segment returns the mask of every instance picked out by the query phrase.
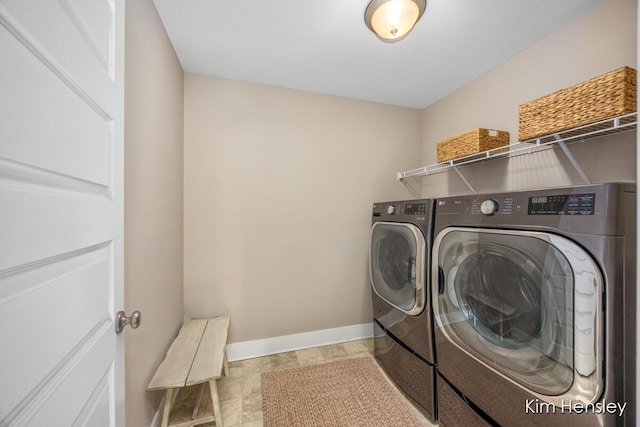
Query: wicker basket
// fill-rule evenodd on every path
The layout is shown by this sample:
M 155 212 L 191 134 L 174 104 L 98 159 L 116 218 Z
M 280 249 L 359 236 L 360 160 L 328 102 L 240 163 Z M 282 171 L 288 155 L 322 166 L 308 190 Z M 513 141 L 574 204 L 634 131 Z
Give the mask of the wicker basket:
M 504 146 L 509 145 L 509 133 L 505 131 L 494 130 L 479 128 L 447 139 L 442 141 L 437 144 L 437 161 L 440 163 L 461 157 Z
M 560 90 L 519 106 L 519 140 L 523 141 L 608 119 L 636 111 L 637 85 L 636 70 L 628 67 L 623 67 L 571 87 Z

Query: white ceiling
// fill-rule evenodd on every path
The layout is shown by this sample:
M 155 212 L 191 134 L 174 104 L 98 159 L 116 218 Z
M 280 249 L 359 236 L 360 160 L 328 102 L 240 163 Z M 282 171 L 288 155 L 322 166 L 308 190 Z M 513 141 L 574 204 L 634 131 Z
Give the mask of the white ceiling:
M 154 0 L 157 8 L 185 72 L 195 73 L 421 109 L 441 98 L 601 4 L 606 0 L 428 0 L 425 14 L 407 38 L 395 44 L 381 42 L 364 24 L 364 12 L 369 0 Z

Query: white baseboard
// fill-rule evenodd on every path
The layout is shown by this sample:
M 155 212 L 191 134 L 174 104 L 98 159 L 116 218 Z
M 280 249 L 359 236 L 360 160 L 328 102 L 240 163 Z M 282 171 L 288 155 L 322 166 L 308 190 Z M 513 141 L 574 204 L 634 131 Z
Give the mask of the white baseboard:
M 159 407 L 154 416 L 150 425 L 150 427 L 160 427 L 161 423 L 162 411 L 164 404 L 163 405 L 164 399 Z
M 236 361 L 307 348 L 333 344 L 361 339 L 369 338 L 373 337 L 373 327 L 372 323 L 361 324 L 289 335 L 249 341 L 228 344 L 226 349 L 227 355 L 229 361 Z

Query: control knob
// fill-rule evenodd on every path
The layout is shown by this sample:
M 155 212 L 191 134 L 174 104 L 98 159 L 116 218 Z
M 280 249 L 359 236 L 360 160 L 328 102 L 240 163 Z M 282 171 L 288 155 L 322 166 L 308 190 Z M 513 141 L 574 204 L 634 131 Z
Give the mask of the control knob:
M 480 210 L 482 214 L 489 216 L 495 214 L 498 210 L 499 206 L 497 201 L 492 199 L 487 199 L 482 202 L 480 206 Z
M 393 205 L 389 205 L 387 209 L 388 214 L 392 215 L 396 213 L 396 207 Z

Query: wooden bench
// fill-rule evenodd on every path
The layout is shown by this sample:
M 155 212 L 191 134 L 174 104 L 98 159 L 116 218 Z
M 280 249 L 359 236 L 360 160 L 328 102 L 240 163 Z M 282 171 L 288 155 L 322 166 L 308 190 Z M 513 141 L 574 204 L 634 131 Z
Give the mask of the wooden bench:
M 216 381 L 222 374 L 229 375 L 228 364 L 226 354 L 226 343 L 230 319 L 228 315 L 207 319 L 194 319 L 186 320 L 147 387 L 147 391 L 165 390 L 165 401 L 162 422 L 162 427 L 168 427 L 174 395 L 180 388 L 194 385 L 202 384 L 198 398 L 190 421 L 170 425 L 174 426 L 194 426 L 215 421 L 216 427 L 223 427 Z M 204 389 L 208 382 L 212 401 L 213 414 L 197 417 Z

